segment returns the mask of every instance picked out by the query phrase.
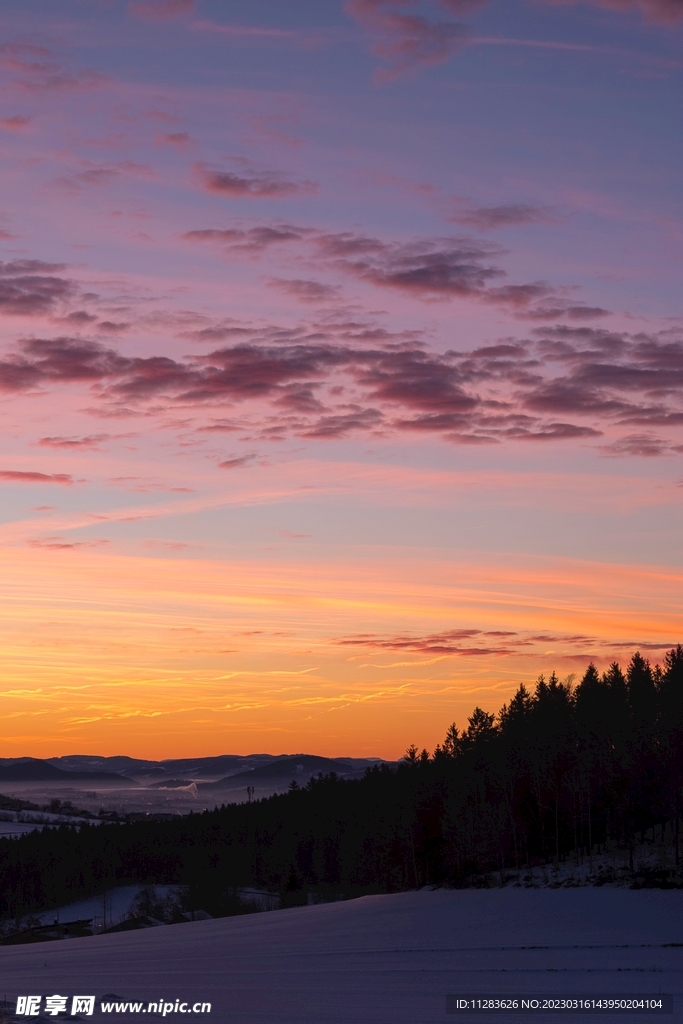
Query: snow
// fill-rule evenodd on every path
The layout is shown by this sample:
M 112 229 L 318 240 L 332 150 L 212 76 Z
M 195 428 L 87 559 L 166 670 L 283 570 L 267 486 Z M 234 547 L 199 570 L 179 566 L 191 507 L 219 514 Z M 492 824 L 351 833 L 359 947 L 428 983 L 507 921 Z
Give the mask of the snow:
M 0 975 L 9 1000 L 20 994 L 114 994 L 121 1000 L 211 1001 L 210 1020 L 246 1024 L 447 1024 L 445 994 L 524 993 L 571 994 L 674 993 L 674 1020 L 683 1021 L 683 891 L 631 890 L 614 888 L 530 889 L 508 887 L 488 890 L 435 890 L 378 896 L 267 913 L 28 946 L 0 947 Z M 492 1020 L 520 1022 L 523 1016 L 499 1015 Z M 149 1020 L 126 1013 L 124 1020 Z M 610 1021 L 627 1019 L 618 1013 Z
M 43 823 L 32 823 L 0 820 L 0 838 L 14 838 L 44 827 Z
M 636 844 L 629 855 L 629 849 L 613 841 L 601 845 L 601 853 L 594 852 L 592 857 L 581 855 L 570 855 L 558 865 L 551 863 L 529 867 L 521 867 L 519 871 L 507 867 L 504 884 L 536 888 L 564 886 L 608 886 L 630 887 L 647 875 L 665 878 L 677 875 L 675 849 L 670 837 L 668 842 L 661 841 L 661 832 L 659 838 L 646 838 Z M 500 880 L 499 873 L 493 873 L 490 877 L 494 885 Z
M 0 811 L 0 838 L 14 838 L 48 826 L 54 826 L 62 824 L 76 825 L 86 823 L 100 824 L 100 819 L 90 819 L 69 815 L 59 815 L 47 812 L 7 811 Z

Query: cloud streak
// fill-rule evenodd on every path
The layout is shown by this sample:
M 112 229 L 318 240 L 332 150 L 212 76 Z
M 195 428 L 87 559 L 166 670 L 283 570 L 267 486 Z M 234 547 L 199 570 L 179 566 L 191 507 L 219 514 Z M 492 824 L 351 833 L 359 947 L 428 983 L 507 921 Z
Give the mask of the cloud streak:
M 557 213 L 551 207 L 543 207 L 522 203 L 509 203 L 499 205 L 478 207 L 465 204 L 448 218 L 451 222 L 485 231 L 538 223 L 552 223 L 557 221 Z
M 241 170 L 224 170 L 209 166 L 203 163 L 197 163 L 194 169 L 196 178 L 203 190 L 211 194 L 233 199 L 279 199 L 315 194 L 317 190 L 317 183 L 308 180 L 294 181 L 281 172 L 264 170 L 260 171 L 249 168 Z
M 10 483 L 31 483 L 71 485 L 75 482 L 71 474 L 49 474 L 33 471 L 0 470 L 0 480 Z
M 249 229 L 234 228 L 222 229 L 202 229 L 185 232 L 181 237 L 184 241 L 213 243 L 221 247 L 223 252 L 237 255 L 246 254 L 261 255 L 272 247 L 285 243 L 302 241 L 310 230 L 285 224 L 260 225 Z
M 105 440 L 107 440 L 109 435 L 103 434 L 98 434 L 79 437 L 62 437 L 64 436 L 43 437 L 39 439 L 38 444 L 43 447 L 66 450 L 98 450 L 98 446 Z
M 402 634 L 387 636 L 367 634 L 338 638 L 333 642 L 342 647 L 362 648 L 372 651 L 397 651 L 409 653 L 448 656 L 471 656 L 506 655 L 512 654 L 521 641 L 513 642 L 518 633 L 506 631 L 483 631 L 479 629 L 453 629 L 438 633 L 421 636 Z
M 322 283 L 318 281 L 306 279 L 291 279 L 273 278 L 268 281 L 269 286 L 304 303 L 311 303 L 328 302 L 338 298 L 341 290 L 338 286 Z

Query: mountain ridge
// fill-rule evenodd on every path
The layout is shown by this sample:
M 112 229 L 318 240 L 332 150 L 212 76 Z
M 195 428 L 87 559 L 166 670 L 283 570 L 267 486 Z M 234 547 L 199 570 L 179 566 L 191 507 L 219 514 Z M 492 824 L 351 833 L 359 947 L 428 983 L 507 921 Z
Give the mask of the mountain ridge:
M 306 753 L 276 754 L 257 753 L 245 755 L 228 754 L 194 758 L 170 758 L 159 761 L 130 757 L 126 755 L 65 755 L 43 759 L 30 757 L 0 758 L 0 781 L 17 782 L 50 782 L 89 781 L 101 783 L 114 782 L 130 785 L 150 785 L 156 783 L 163 786 L 164 782 L 184 780 L 221 788 L 233 778 L 270 778 L 299 773 L 305 778 L 320 771 L 324 773 L 335 771 L 341 775 L 359 775 L 374 764 L 393 763 L 380 758 L 326 757 Z

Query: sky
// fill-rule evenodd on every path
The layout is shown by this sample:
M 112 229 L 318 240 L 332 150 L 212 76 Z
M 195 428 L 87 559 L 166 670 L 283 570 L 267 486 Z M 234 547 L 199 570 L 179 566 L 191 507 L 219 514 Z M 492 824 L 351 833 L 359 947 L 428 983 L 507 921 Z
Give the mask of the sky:
M 588 663 L 627 662 L 637 648 L 654 662 L 683 637 L 683 377 L 682 0 L 60 0 L 25 0 L 0 8 L 0 526 L 3 756 L 99 753 L 161 758 L 264 751 L 397 758 L 411 742 L 433 749 L 453 720 L 462 728 L 476 704 L 491 712 L 541 673 L 580 677 Z

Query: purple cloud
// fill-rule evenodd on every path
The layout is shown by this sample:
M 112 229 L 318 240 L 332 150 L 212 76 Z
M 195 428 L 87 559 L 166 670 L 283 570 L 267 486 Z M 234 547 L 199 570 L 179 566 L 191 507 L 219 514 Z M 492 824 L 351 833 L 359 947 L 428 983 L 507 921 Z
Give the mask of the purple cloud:
M 32 259 L 19 259 L 21 260 L 3 261 L 0 260 L 0 277 L 13 277 L 20 275 L 48 273 L 60 271 L 66 269 L 66 264 L 60 263 L 53 263 Z
M 107 165 L 97 165 L 91 164 L 84 170 L 74 174 L 56 179 L 52 184 L 59 188 L 74 192 L 80 191 L 84 188 L 109 186 L 122 177 L 127 177 L 147 179 L 154 179 L 156 176 L 152 168 L 145 164 L 136 163 L 131 161 L 122 161 L 115 164 Z
M 92 89 L 107 80 L 104 75 L 91 69 L 84 69 L 74 72 L 68 71 L 54 59 L 51 51 L 43 47 L 20 43 L 0 43 L 0 67 L 18 74 L 15 85 L 25 90 L 35 92 Z
M 511 203 L 491 206 L 464 206 L 448 217 L 449 221 L 468 227 L 472 227 L 478 230 L 489 230 L 535 223 L 551 223 L 557 221 L 557 214 L 552 208 L 520 203 Z
M 327 415 L 322 417 L 308 429 L 302 432 L 302 436 L 315 439 L 332 440 L 346 437 L 353 433 L 371 431 L 379 427 L 383 420 L 382 415 L 377 409 L 356 409 L 350 412 Z
M 395 243 L 348 232 L 344 233 L 312 235 L 312 241 L 319 256 L 329 261 L 330 267 L 353 274 L 378 287 L 397 289 L 415 297 L 424 299 L 464 297 L 477 299 L 507 308 L 520 318 L 546 320 L 563 318 L 586 320 L 608 315 L 609 311 L 564 298 L 545 282 L 493 286 L 494 281 L 505 276 L 505 271 L 495 262 L 505 251 L 496 244 L 470 238 L 456 237 L 421 239 L 406 243 Z
M 259 255 L 271 247 L 282 243 L 302 241 L 306 235 L 310 233 L 308 229 L 285 224 L 274 225 L 265 225 L 247 229 L 232 228 L 228 229 L 206 229 L 192 230 L 183 234 L 181 239 L 191 242 L 209 242 L 221 245 L 226 253 L 235 253 L 239 255 L 245 253 Z
M 600 7 L 620 12 L 640 11 L 646 20 L 666 24 L 673 24 L 683 19 L 683 3 L 679 0 L 590 0 L 588 1 Z M 576 3 L 581 0 L 541 0 L 553 6 L 566 5 Z
M 71 312 L 62 318 L 61 317 L 61 322 L 78 326 L 85 326 L 96 322 L 98 317 L 83 310 L 77 310 Z
M 186 148 L 190 144 L 192 140 L 187 132 L 173 132 L 156 136 L 154 142 L 159 145 L 170 145 L 182 149 Z
M 330 301 L 337 298 L 340 292 L 339 287 L 312 280 L 300 279 L 285 279 L 275 278 L 268 281 L 268 285 L 300 301 L 308 303 L 314 303 Z
M 352 273 L 376 285 L 398 289 L 413 294 L 431 297 L 468 296 L 481 294 L 491 279 L 502 276 L 504 272 L 490 262 L 492 256 L 500 253 L 499 247 L 468 239 L 452 238 L 420 241 L 404 244 L 383 242 L 374 238 L 346 233 L 321 235 L 315 240 L 319 254 L 333 261 L 334 266 Z
M 649 434 L 642 434 L 634 433 L 622 437 L 610 444 L 601 446 L 601 450 L 607 455 L 616 456 L 632 456 L 650 458 L 682 453 L 683 446 L 673 444 L 668 440 Z
M 388 81 L 420 68 L 443 64 L 466 45 L 469 34 L 466 26 L 458 22 L 446 21 L 435 22 L 415 11 L 418 4 L 407 0 L 347 0 L 345 8 L 349 15 L 369 33 L 372 39 L 372 51 L 386 65 L 375 74 L 378 81 Z M 451 13 L 464 13 L 479 5 L 471 3 L 443 0 L 443 4 Z
M 264 199 L 289 198 L 293 196 L 315 194 L 317 186 L 313 181 L 294 181 L 277 171 L 257 171 L 249 169 L 241 171 L 228 171 L 211 168 L 205 164 L 195 164 L 195 174 L 202 188 L 207 192 L 230 198 L 249 198 Z
M 0 261 L 0 313 L 24 316 L 43 315 L 52 311 L 57 304 L 71 296 L 74 291 L 73 283 L 51 272 L 64 270 L 64 264 L 53 264 L 35 260 L 15 260 L 6 262 Z
M 422 636 L 413 636 L 406 634 L 383 636 L 375 634 L 363 634 L 335 639 L 333 642 L 340 646 L 362 648 L 379 651 L 403 652 L 423 654 L 474 656 L 478 655 L 511 654 L 513 650 L 509 641 L 518 634 L 514 632 L 504 631 L 482 631 L 478 629 L 455 629 Z M 474 641 L 482 645 L 474 647 L 468 641 Z
M 466 237 L 419 238 L 409 242 L 395 242 L 351 232 L 330 233 L 284 224 L 251 228 L 203 229 L 187 232 L 182 236 L 186 241 L 220 243 L 227 255 L 260 254 L 273 244 L 280 242 L 300 243 L 312 249 L 317 264 L 322 259 L 329 270 L 346 272 L 378 287 L 398 290 L 419 299 L 473 298 L 506 308 L 521 319 L 541 320 L 591 320 L 609 315 L 609 310 L 568 298 L 543 281 L 493 286 L 495 281 L 507 276 L 497 261 L 506 251 L 494 243 Z M 304 301 L 313 301 L 332 296 L 328 286 L 296 281 L 292 284 L 277 278 L 268 283 Z

